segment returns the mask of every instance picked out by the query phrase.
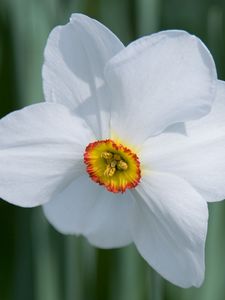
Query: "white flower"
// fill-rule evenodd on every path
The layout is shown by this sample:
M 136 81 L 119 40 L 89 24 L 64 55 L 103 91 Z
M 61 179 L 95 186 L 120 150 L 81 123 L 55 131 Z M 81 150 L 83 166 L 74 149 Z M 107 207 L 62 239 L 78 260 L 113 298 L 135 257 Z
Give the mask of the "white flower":
M 22 206 L 34 206 L 43 204 L 46 216 L 56 229 L 63 233 L 85 235 L 93 245 L 104 248 L 120 247 L 133 242 L 147 262 L 169 281 L 182 287 L 199 286 L 204 279 L 204 251 L 208 216 L 207 201 L 221 201 L 225 196 L 225 84 L 217 80 L 214 62 L 209 52 L 199 39 L 183 31 L 166 31 L 141 38 L 126 47 L 106 28 L 98 22 L 80 14 L 74 14 L 67 25 L 56 27 L 51 33 L 46 47 L 43 74 L 44 91 L 46 103 L 40 103 L 10 114 L 0 121 L 0 196 L 12 203 Z

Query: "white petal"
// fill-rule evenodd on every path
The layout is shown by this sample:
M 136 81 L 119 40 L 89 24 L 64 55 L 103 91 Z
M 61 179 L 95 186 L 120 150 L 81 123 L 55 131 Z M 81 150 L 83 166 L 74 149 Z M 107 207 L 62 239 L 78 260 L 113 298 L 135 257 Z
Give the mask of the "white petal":
M 155 135 L 163 130 L 168 126 L 174 123 L 189 120 L 196 119 L 203 116 L 209 112 L 214 98 L 216 73 L 214 62 L 209 52 L 199 39 L 183 31 L 165 31 L 142 38 L 132 43 L 109 61 L 106 67 L 105 73 L 107 81 L 111 88 L 113 96 L 112 109 L 112 121 L 111 119 L 112 130 L 117 135 L 123 139 L 127 139 L 134 143 L 141 142 L 150 136 Z
M 95 133 L 99 138 L 108 136 L 108 125 L 109 121 L 108 108 L 110 96 L 104 81 L 103 73 L 104 67 L 107 61 L 124 47 L 123 45 L 113 33 L 100 23 L 82 14 L 73 14 L 69 23 L 64 26 L 59 26 L 54 29 L 49 36 L 45 51 L 45 60 L 43 68 L 43 76 L 44 92 L 46 101 L 61 103 L 78 110 L 79 114 L 83 116 L 90 126 L 95 130 Z
M 171 132 L 166 132 L 157 137 L 149 139 L 143 148 L 142 158 L 143 164 L 148 165 L 150 169 L 177 174 L 190 182 L 207 201 L 217 201 L 225 199 L 225 83 L 219 80 L 216 99 L 211 112 L 205 117 L 198 120 L 186 123 L 186 134 L 184 135 Z
M 200 286 L 204 277 L 204 250 L 207 228 L 208 211 L 206 202 L 202 198 L 189 184 L 182 179 L 170 174 L 149 172 L 143 179 L 141 184 L 136 188 L 136 203 L 134 211 L 133 230 L 133 238 L 137 248 L 150 265 L 158 271 L 161 275 L 174 284 L 183 287 Z
M 90 130 L 85 127 L 85 123 L 78 118 L 65 107 L 63 105 L 50 103 L 43 103 L 30 106 L 18 111 L 12 113 L 0 120 L 0 176 L 1 180 L 0 189 L 0 197 L 12 203 L 22 206 L 33 206 L 41 204 L 47 201 L 78 176 L 84 169 L 82 160 L 85 147 L 93 138 Z
M 91 181 L 91 179 L 86 175 L 80 177 L 73 182 L 61 193 L 51 201 L 44 205 L 44 211 L 47 218 L 56 229 L 62 233 L 67 234 L 82 234 L 88 238 L 93 245 L 103 248 L 107 248 L 120 247 L 129 244 L 131 240 L 129 228 L 130 216 L 130 209 L 133 199 L 130 193 L 116 194 L 109 192 L 103 187 Z

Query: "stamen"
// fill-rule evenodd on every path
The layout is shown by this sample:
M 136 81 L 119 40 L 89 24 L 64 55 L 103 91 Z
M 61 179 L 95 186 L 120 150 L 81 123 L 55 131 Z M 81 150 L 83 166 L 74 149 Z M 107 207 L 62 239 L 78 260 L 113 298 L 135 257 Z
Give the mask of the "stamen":
M 110 159 L 112 159 L 113 155 L 111 152 L 102 152 L 101 155 L 101 157 L 107 160 Z
M 120 155 L 116 154 L 114 154 L 113 158 L 118 161 L 122 159 L 121 158 Z
M 104 175 L 110 177 L 112 177 L 114 174 L 116 170 L 116 168 L 109 165 L 107 165 L 105 172 L 104 170 Z
M 128 169 L 128 165 L 125 161 L 121 160 L 117 163 L 117 168 L 120 170 L 127 170 Z

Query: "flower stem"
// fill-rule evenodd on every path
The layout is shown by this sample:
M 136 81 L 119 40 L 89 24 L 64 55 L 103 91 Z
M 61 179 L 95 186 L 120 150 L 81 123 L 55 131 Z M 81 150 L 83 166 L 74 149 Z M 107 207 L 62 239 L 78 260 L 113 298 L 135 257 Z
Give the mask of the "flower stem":
M 78 244 L 79 242 L 75 237 L 71 236 L 66 236 L 65 239 L 65 261 L 66 265 L 65 282 L 65 299 L 68 300 L 81 300 L 82 298 L 82 281 L 80 272 L 79 253 Z
M 150 297 L 148 298 L 155 300 L 161 300 L 165 297 L 163 297 L 164 293 L 163 284 L 163 280 L 162 278 L 156 271 L 152 270 L 151 275 L 152 284 L 151 285 Z
M 57 300 L 61 299 L 61 290 L 59 273 L 57 261 L 54 250 L 52 251 L 49 232 L 49 226 L 40 208 L 37 208 L 32 211 L 32 235 L 33 253 L 34 275 L 34 287 L 35 299 L 40 300 L 44 299 L 53 300 Z

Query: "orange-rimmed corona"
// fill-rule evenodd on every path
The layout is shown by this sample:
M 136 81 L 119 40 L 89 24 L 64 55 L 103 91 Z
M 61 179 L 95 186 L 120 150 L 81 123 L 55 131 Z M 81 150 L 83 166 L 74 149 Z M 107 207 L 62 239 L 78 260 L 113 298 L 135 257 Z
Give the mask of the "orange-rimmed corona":
M 86 168 L 87 172 L 92 180 L 97 183 L 105 186 L 108 191 L 116 193 L 120 192 L 123 193 L 128 189 L 135 188 L 139 184 L 141 176 L 140 164 L 138 156 L 125 146 L 110 139 L 105 140 L 101 140 L 90 143 L 86 148 L 84 155 L 84 161 L 87 167 Z

